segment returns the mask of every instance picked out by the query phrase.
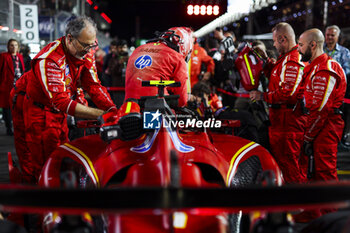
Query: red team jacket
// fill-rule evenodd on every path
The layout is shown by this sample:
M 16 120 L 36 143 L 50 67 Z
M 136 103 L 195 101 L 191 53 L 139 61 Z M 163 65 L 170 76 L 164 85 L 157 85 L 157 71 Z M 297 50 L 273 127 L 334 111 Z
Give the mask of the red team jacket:
M 316 137 L 318 133 L 322 128 L 329 115 L 334 113 L 334 109 L 340 108 L 343 102 L 346 89 L 346 76 L 343 70 L 339 64 L 325 53 L 311 62 L 311 64 L 307 66 L 304 72 L 307 79 L 307 83 L 305 93 L 305 106 L 309 109 L 310 113 L 308 117 L 308 126 L 306 132 L 305 139 L 311 141 Z
M 33 60 L 31 65 L 33 69 L 29 72 L 32 77 L 28 78 L 27 94 L 33 101 L 55 109 L 70 115 L 74 115 L 75 107 L 78 102 L 70 98 L 75 93 L 77 88 L 81 86 L 86 90 L 97 107 L 106 111 L 115 106 L 105 88 L 101 85 L 97 75 L 93 52 L 86 55 L 84 60 L 80 60 L 64 52 L 64 44 L 65 37 L 61 37 L 61 38 L 49 44 L 43 49 L 37 55 Z
M 268 87 L 269 91 L 264 94 L 264 99 L 267 103 L 272 104 L 295 104 L 297 101 L 297 97 L 298 91 L 301 86 L 302 82 L 302 78 L 304 65 L 300 61 L 301 56 L 297 50 L 297 45 L 291 51 L 285 54 L 279 58 L 270 73 L 270 78 Z
M 179 106 L 184 106 L 187 102 L 188 95 L 187 94 L 187 82 L 188 76 L 187 69 L 187 65 L 182 55 L 164 44 L 160 43 L 148 43 L 138 47 L 134 52 L 133 52 L 128 61 L 126 72 L 125 91 L 125 99 L 132 98 L 138 99 L 142 96 L 156 96 L 158 92 L 157 87 L 142 87 L 140 82 L 151 80 L 173 80 L 181 82 L 181 87 L 177 87 L 173 88 L 167 87 L 165 91 L 165 95 L 169 91 L 180 96 L 179 101 Z
M 0 107 L 2 108 L 6 108 L 10 107 L 9 103 L 10 93 L 13 87 L 14 83 L 14 74 L 15 76 L 13 62 L 11 54 L 7 52 L 0 54 Z M 24 67 L 23 58 L 21 54 L 17 53 L 18 59 L 19 57 L 19 62 L 22 67 L 23 73 L 24 71 Z
M 206 66 L 207 72 L 214 73 L 215 65 L 213 58 L 208 55 L 204 48 L 200 47 L 198 43 L 194 43 L 193 51 L 191 55 L 190 77 L 191 83 L 191 87 L 192 87 L 199 81 L 198 76 L 200 75 L 201 71 L 201 66 L 203 62 Z

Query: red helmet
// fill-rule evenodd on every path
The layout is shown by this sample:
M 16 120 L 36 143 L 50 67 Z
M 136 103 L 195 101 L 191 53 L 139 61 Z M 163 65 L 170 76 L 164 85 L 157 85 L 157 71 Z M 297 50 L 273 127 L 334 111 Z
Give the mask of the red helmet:
M 190 28 L 184 27 L 173 27 L 164 32 L 159 36 L 162 38 L 171 43 L 172 44 L 168 44 L 168 46 L 172 47 L 181 54 L 182 54 L 186 61 L 187 63 L 190 58 L 192 52 L 193 44 L 193 32 Z

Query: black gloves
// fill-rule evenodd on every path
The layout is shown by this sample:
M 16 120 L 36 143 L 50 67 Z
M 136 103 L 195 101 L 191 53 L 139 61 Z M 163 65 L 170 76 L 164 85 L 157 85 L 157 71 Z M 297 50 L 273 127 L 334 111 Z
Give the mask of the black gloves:
M 314 155 L 313 154 L 313 144 L 312 142 L 304 141 L 303 148 L 303 153 L 308 156 Z
M 312 142 L 304 141 L 303 148 L 303 152 L 309 159 L 308 158 L 308 163 L 307 178 L 310 179 L 314 176 L 315 170 L 314 153 L 313 148 L 313 144 Z

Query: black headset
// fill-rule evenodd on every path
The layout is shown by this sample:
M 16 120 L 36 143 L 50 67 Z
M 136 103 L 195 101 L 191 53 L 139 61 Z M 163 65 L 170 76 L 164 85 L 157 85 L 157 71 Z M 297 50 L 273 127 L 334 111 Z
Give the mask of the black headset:
M 166 30 L 168 31 L 161 32 L 157 31 L 155 32 L 156 38 L 149 40 L 145 43 L 158 42 L 163 42 L 169 47 L 173 49 L 178 52 L 179 52 L 179 47 L 177 43 L 181 39 L 179 35 L 175 34 L 175 31 L 171 30 Z M 174 39 L 177 38 L 177 41 Z

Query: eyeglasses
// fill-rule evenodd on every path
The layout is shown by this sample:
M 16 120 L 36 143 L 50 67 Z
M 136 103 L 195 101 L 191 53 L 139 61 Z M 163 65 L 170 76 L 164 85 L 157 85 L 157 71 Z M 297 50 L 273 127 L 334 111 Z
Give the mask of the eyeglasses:
M 97 47 L 98 46 L 98 42 L 96 40 L 94 44 L 87 44 L 82 42 L 78 39 L 72 36 L 72 38 L 74 38 L 77 42 L 78 40 L 78 43 L 82 46 L 84 51 L 90 51 L 88 50 L 93 49 Z

